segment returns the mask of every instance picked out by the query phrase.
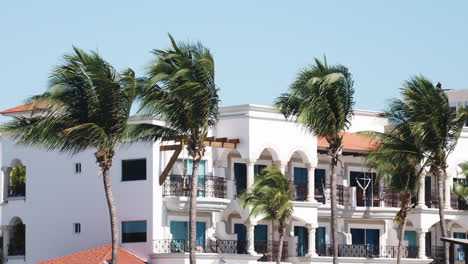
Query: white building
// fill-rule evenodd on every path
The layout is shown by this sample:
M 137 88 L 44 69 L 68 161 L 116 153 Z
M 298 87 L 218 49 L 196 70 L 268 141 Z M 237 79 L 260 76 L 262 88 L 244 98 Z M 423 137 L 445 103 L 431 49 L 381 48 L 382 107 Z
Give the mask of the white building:
M 295 183 L 297 193 L 292 220 L 287 231 L 285 250 L 286 261 L 296 263 L 330 263 L 330 208 L 327 184 L 328 164 L 324 142 L 294 123 L 285 119 L 272 107 L 253 105 L 240 105 L 222 108 L 220 121 L 212 132 L 213 136 L 239 139 L 236 149 L 208 148 L 201 166 L 197 224 L 198 258 L 201 263 L 252 263 L 268 260 L 274 255 L 272 236 L 277 240 L 278 236 L 271 224 L 260 219 L 248 219 L 246 211 L 239 206 L 236 196 L 252 183 L 257 172 L 264 166 L 277 166 Z M 34 263 L 111 243 L 109 220 L 102 182 L 92 150 L 74 155 L 17 145 L 6 135 L 0 135 L 0 164 L 2 169 L 0 194 L 4 257 L 10 263 Z M 151 263 L 165 264 L 188 263 L 188 253 L 184 253 L 188 236 L 188 196 L 186 171 L 190 164 L 187 153 L 182 154 L 163 186 L 158 185 L 158 178 L 173 152 L 161 151 L 159 142 L 119 147 L 111 170 L 113 190 L 117 206 L 120 228 L 121 246 Z M 386 123 L 376 112 L 356 111 L 352 126 L 345 136 L 345 154 L 338 172 L 339 195 L 338 218 L 341 263 L 395 263 L 397 241 L 395 215 L 398 210 L 398 196 L 386 188 L 383 182 L 370 182 L 365 194 L 357 182 L 364 186 L 363 176 L 371 179 L 375 174 L 366 165 L 362 158 L 367 142 L 352 132 L 367 130 L 384 131 Z M 409 219 L 406 235 L 405 263 L 432 263 L 431 258 L 440 252 L 440 236 L 434 179 L 427 174 Z M 449 195 L 446 205 L 449 232 L 455 237 L 465 237 L 468 230 L 468 211 L 464 211 L 464 203 Z M 467 160 L 468 129 L 464 129 L 455 152 L 450 157 L 446 186 L 450 188 L 455 179 L 464 178 L 456 165 Z M 10 184 L 11 171 L 19 165 L 26 166 L 26 186 Z M 25 106 L 1 112 L 5 115 L 28 115 L 31 109 Z M 462 260 L 463 254 L 457 249 L 457 257 Z

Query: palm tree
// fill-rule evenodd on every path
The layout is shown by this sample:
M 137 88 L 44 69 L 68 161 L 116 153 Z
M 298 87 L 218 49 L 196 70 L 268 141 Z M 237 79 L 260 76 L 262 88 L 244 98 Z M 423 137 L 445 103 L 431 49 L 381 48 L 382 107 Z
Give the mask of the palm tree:
M 141 112 L 166 122 L 164 127 L 150 124 L 143 124 L 134 127 L 131 136 L 139 135 L 141 140 L 157 140 L 161 138 L 176 138 L 184 144 L 193 162 L 191 186 L 189 229 L 190 251 L 190 263 L 195 264 L 196 234 L 196 211 L 197 189 L 199 164 L 205 153 L 206 147 L 204 142 L 219 116 L 219 104 L 218 91 L 214 79 L 214 61 L 210 50 L 199 43 L 181 42 L 177 43 L 170 34 L 169 37 L 173 46 L 168 50 L 153 50 L 152 52 L 156 57 L 155 61 L 150 65 L 146 86 L 141 98 Z
M 277 260 L 277 263 L 280 263 L 282 258 L 285 230 L 287 224 L 293 212 L 292 200 L 294 199 L 294 188 L 285 176 L 284 176 L 278 168 L 265 168 L 256 179 L 252 187 L 248 191 L 241 195 L 240 199 L 242 207 L 251 206 L 249 217 L 255 217 L 262 216 L 264 220 L 278 223 L 279 241 Z
M 338 264 L 337 203 L 337 178 L 336 167 L 342 154 L 343 147 L 342 140 L 342 132 L 349 128 L 353 114 L 353 96 L 354 92 L 351 74 L 345 66 L 339 65 L 329 66 L 325 58 L 323 62 L 315 58 L 315 65 L 310 66 L 301 71 L 291 86 L 289 92 L 281 95 L 276 101 L 276 105 L 284 116 L 288 118 L 295 116 L 297 122 L 301 124 L 307 129 L 320 137 L 324 137 L 329 144 L 330 168 L 331 200 L 332 235 L 333 257 L 333 264 Z
M 457 114 L 450 106 L 447 96 L 442 89 L 439 82 L 435 87 L 425 76 L 415 76 L 403 84 L 403 102 L 402 107 L 405 112 L 413 134 L 416 135 L 422 151 L 425 155 L 426 160 L 425 165 L 429 167 L 429 171 L 436 177 L 438 184 L 438 198 L 440 222 L 441 231 L 443 238 L 448 236 L 445 218 L 444 193 L 451 190 L 446 190 L 444 184 L 447 179 L 447 158 L 455 148 L 466 119 L 466 111 L 462 110 Z M 445 256 L 449 255 L 449 244 L 445 242 Z M 448 256 L 445 263 L 449 263 Z
M 463 183 L 455 183 L 453 189 L 454 192 L 457 196 L 465 201 L 465 204 L 468 200 L 468 163 L 463 163 L 459 165 L 461 167 L 462 171 L 462 172 L 465 176 L 465 182 Z
M 376 143 L 376 148 L 369 152 L 365 157 L 370 166 L 376 169 L 380 178 L 384 179 L 393 191 L 400 194 L 400 210 L 397 214 L 395 219 L 398 225 L 398 235 L 397 264 L 401 263 L 402 253 L 402 247 L 407 221 L 407 217 L 412 208 L 411 202 L 418 192 L 421 176 L 422 169 L 418 168 L 422 162 L 423 156 L 412 133 L 409 124 L 406 122 L 404 114 L 400 110 L 400 103 L 396 99 L 390 106 L 383 116 L 388 118 L 390 124 L 393 129 L 388 133 L 384 133 L 372 131 L 360 132 L 359 134 L 367 135 L 372 141 Z
M 116 145 L 120 142 L 126 130 L 131 106 L 137 93 L 137 83 L 134 72 L 129 68 L 120 74 L 107 62 L 95 52 L 86 52 L 74 47 L 74 52 L 63 57 L 63 63 L 57 66 L 50 76 L 50 86 L 47 92 L 33 99 L 34 103 L 47 103 L 48 109 L 40 111 L 31 118 L 15 117 L 2 127 L 2 131 L 9 134 L 20 143 L 24 144 L 41 146 L 50 150 L 69 151 L 73 153 L 77 153 L 87 149 L 93 149 L 96 160 L 100 168 L 99 174 L 102 175 L 106 198 L 110 216 L 112 243 L 112 263 L 117 264 L 118 231 L 116 209 L 111 189 L 110 173 Z

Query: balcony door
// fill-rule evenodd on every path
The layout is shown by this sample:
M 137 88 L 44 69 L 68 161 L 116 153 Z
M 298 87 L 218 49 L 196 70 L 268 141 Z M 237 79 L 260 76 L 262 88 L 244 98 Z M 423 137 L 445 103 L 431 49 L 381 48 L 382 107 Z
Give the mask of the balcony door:
M 307 198 L 307 194 L 308 194 L 307 190 L 308 186 L 308 173 L 306 168 L 299 168 L 295 167 L 294 170 L 294 179 L 293 181 L 295 186 L 296 194 L 296 201 L 305 201 Z
M 325 181 L 326 175 L 326 170 L 324 169 L 315 169 L 314 177 L 315 193 L 315 198 L 318 202 L 325 203 L 324 189 L 326 188 L 326 179 Z
M 199 164 L 198 173 L 198 192 L 197 196 L 202 197 L 206 196 L 206 177 L 205 179 L 206 171 L 206 162 L 205 160 L 201 160 Z M 187 167 L 187 175 L 191 177 L 193 170 L 193 160 L 188 160 Z
M 254 241 L 255 251 L 258 253 L 267 253 L 268 251 L 268 226 L 266 225 L 256 225 L 254 229 Z
M 172 236 L 172 244 L 174 244 L 177 250 L 177 251 L 181 251 L 188 250 L 189 228 L 189 222 L 185 221 L 170 221 L 170 232 Z M 196 222 L 196 245 L 204 248 L 205 244 L 205 238 L 206 222 Z M 187 246 L 187 248 L 184 247 Z
M 458 261 L 463 261 L 467 259 L 467 256 L 464 254 L 466 253 L 465 248 L 467 246 L 455 244 L 457 245 L 454 246 L 455 254 L 455 260 Z M 458 232 L 454 232 L 453 235 L 454 238 L 462 239 L 466 239 L 467 238 L 467 234 L 466 233 Z
M 237 196 L 238 196 L 244 193 L 247 188 L 247 169 L 246 164 L 242 163 L 234 163 L 234 175 L 236 186 L 236 192 Z
M 379 188 L 378 183 L 376 180 L 376 173 L 363 172 L 351 171 L 350 174 L 350 186 L 356 187 L 356 196 L 357 206 L 362 206 L 369 207 L 376 206 L 379 204 L 373 204 L 374 196 L 377 196 L 379 192 Z M 364 188 L 367 186 L 365 190 L 365 196 L 364 193 L 363 186 Z
M 380 241 L 379 243 L 380 234 L 380 230 L 378 229 L 367 229 L 351 228 L 352 244 L 355 245 L 362 245 L 366 247 L 371 255 L 377 255 L 379 251 Z M 361 257 L 365 257 L 367 256 L 363 256 Z
M 297 236 L 297 256 L 305 256 L 308 252 L 308 229 L 302 226 L 295 226 L 294 229 L 294 236 Z
M 243 254 L 247 253 L 247 246 L 246 248 L 247 242 L 247 229 L 245 225 L 243 224 L 234 224 L 234 233 L 237 234 L 237 251 L 239 254 Z
M 320 255 L 326 255 L 326 228 L 324 227 L 319 227 L 316 229 L 316 233 L 315 240 L 317 253 Z

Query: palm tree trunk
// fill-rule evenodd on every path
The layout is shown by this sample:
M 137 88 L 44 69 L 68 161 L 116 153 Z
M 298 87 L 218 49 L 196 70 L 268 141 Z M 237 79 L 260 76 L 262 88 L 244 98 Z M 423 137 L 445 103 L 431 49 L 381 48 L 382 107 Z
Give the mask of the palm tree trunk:
M 410 209 L 409 204 L 408 198 L 407 200 L 406 197 L 401 201 L 400 215 L 402 218 L 402 222 L 399 223 L 398 230 L 399 231 L 398 238 L 397 259 L 397 264 L 400 264 L 401 262 L 402 255 L 403 251 L 402 251 L 404 236 L 406 230 L 407 220 L 407 216 Z
M 192 173 L 190 198 L 189 221 L 189 236 L 190 258 L 190 264 L 196 264 L 196 254 L 195 256 L 196 248 L 196 219 L 197 211 L 196 204 L 197 200 L 198 184 L 198 173 L 199 165 L 201 157 L 194 157 L 193 162 L 193 166 Z
M 338 264 L 338 239 L 337 208 L 337 180 L 336 167 L 338 163 L 338 155 L 336 151 L 332 151 L 332 155 L 330 167 L 331 174 L 330 175 L 331 197 L 331 220 L 332 224 L 331 226 L 332 238 L 333 264 Z
M 103 176 L 103 181 L 108 208 L 110 217 L 111 227 L 112 252 L 111 264 L 117 264 L 118 258 L 118 234 L 119 232 L 117 222 L 117 215 L 115 203 L 112 192 L 111 188 L 110 173 L 110 169 L 112 161 L 108 160 L 101 163 L 101 172 Z
M 283 250 L 284 239 L 285 227 L 282 225 L 280 225 L 279 230 L 279 240 L 278 251 L 277 260 L 277 264 L 280 264 L 282 258 Z M 274 241 L 271 242 L 274 243 Z
M 438 190 L 438 198 L 439 210 L 440 224 L 442 237 L 448 237 L 447 226 L 446 227 L 445 216 L 444 189 L 444 182 L 446 178 L 444 173 L 441 172 L 441 169 L 437 168 L 435 170 L 438 183 L 437 192 Z M 445 262 L 446 264 L 450 264 L 449 261 L 449 255 L 450 251 L 449 248 L 449 244 L 445 242 L 442 243 L 444 243 L 445 251 Z

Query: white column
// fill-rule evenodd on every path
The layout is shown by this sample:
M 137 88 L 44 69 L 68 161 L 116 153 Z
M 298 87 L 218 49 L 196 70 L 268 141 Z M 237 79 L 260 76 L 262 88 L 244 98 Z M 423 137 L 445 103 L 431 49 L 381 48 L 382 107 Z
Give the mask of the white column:
M 451 186 L 452 177 L 448 176 L 447 177 L 445 180 L 445 197 L 444 195 L 445 208 L 447 209 L 451 208 L 451 194 L 452 184 Z
M 427 208 L 426 204 L 425 203 L 425 180 L 426 174 L 424 171 L 421 175 L 419 186 L 418 196 L 418 200 L 416 208 Z
M 309 164 L 307 165 L 308 173 L 308 192 L 307 201 L 310 202 L 316 202 L 315 197 L 315 181 L 314 183 L 315 177 L 315 167 L 313 164 Z
M 315 241 L 316 231 L 316 227 L 309 224 L 305 226 L 308 228 L 308 251 L 307 256 L 310 257 L 317 257 Z
M 418 238 L 419 252 L 418 257 L 421 259 L 427 259 L 426 252 L 425 253 L 426 247 L 426 242 L 425 238 L 427 231 L 428 230 L 420 230 L 417 232 Z
M 251 188 L 253 185 L 255 180 L 254 169 L 255 161 L 252 160 L 247 163 L 247 189 Z
M 274 163 L 276 167 L 280 170 L 282 174 L 286 176 L 286 168 L 288 164 L 288 162 L 276 161 Z
M 247 225 L 247 251 L 249 254 L 256 255 L 254 244 L 254 232 L 255 224 L 248 222 Z

